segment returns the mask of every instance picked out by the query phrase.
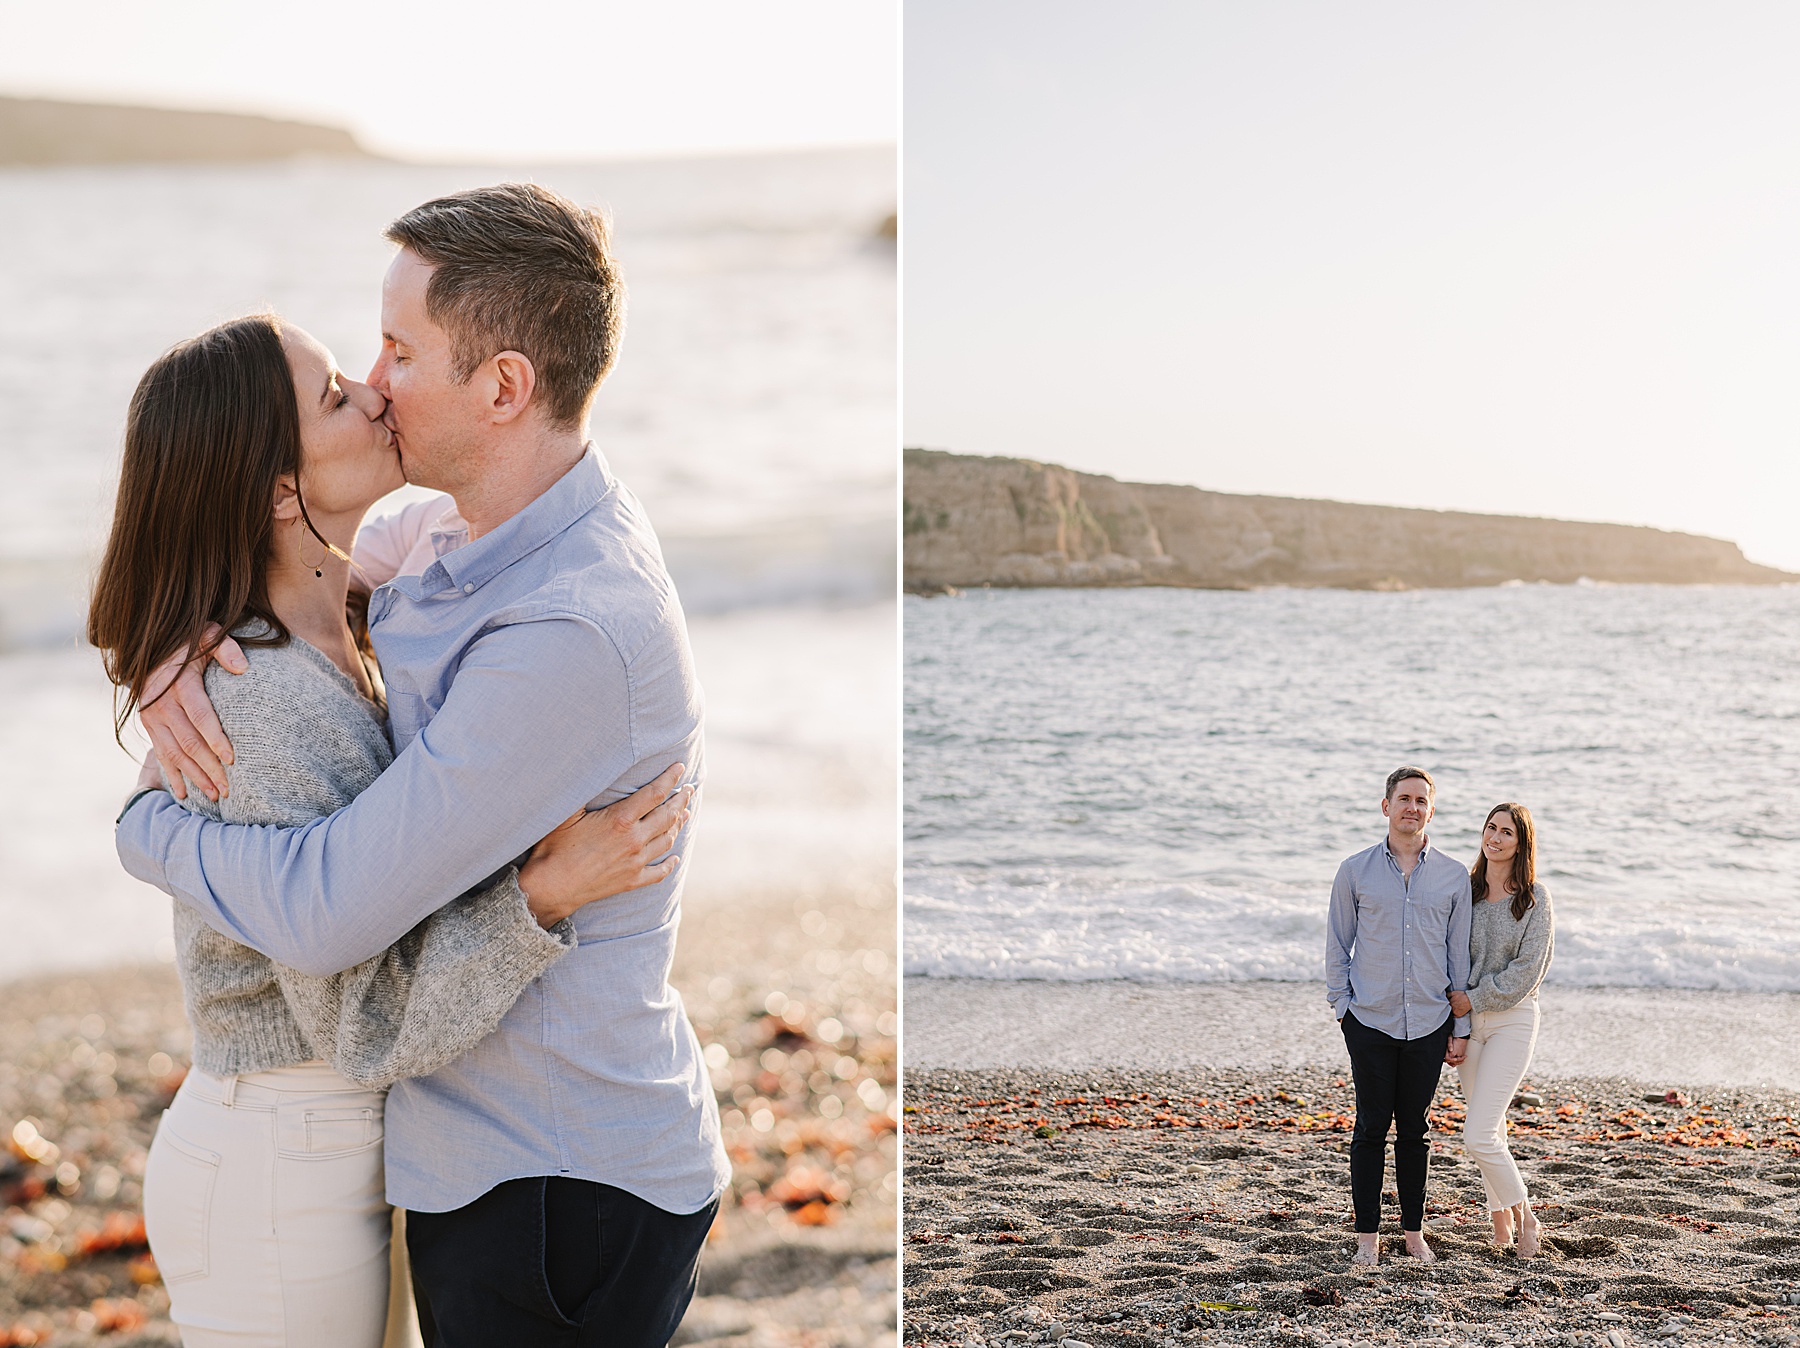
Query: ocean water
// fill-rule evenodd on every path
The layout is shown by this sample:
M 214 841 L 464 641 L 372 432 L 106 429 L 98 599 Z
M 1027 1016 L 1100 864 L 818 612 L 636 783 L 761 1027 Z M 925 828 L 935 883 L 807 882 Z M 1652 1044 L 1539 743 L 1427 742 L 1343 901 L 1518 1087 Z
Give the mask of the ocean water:
M 144 166 L 0 170 L 0 748 L 16 771 L 0 830 L 0 975 L 153 956 L 166 949 L 167 902 L 122 874 L 112 854 L 110 823 L 135 769 L 111 739 L 109 694 L 94 653 L 80 646 L 86 587 L 110 518 L 124 410 L 142 369 L 166 346 L 224 318 L 270 306 L 320 337 L 352 376 L 364 372 L 378 350 L 379 283 L 392 251 L 380 231 L 399 212 L 438 193 L 526 177 L 610 210 L 630 303 L 622 356 L 594 408 L 594 439 L 649 510 L 688 610 L 710 725 L 707 813 L 690 882 L 698 897 L 777 885 L 887 880 L 893 864 L 894 748 L 895 252 L 875 231 L 895 203 L 895 158 L 887 149 L 584 166 L 453 167 L 309 161 L 257 166 Z
M 904 967 L 909 976 L 1063 980 L 1232 981 L 1321 979 L 1326 901 L 1338 861 L 1384 836 L 1379 804 L 1386 772 L 1406 762 L 1426 765 L 1440 784 L 1433 844 L 1469 860 L 1487 810 L 1505 798 L 1525 801 L 1540 825 L 1540 877 L 1554 895 L 1559 926 L 1551 981 L 1575 986 L 1800 991 L 1800 588 L 1518 586 L 1385 594 L 1316 590 L 976 591 L 954 598 L 904 600 Z
M 400 212 L 439 193 L 526 177 L 610 211 L 630 300 L 622 356 L 594 408 L 594 437 L 649 509 L 692 610 L 723 611 L 753 603 L 869 600 L 892 595 L 896 296 L 893 247 L 873 233 L 896 199 L 894 154 L 877 149 L 722 159 L 543 168 L 414 166 L 321 160 L 254 166 L 133 166 L 0 170 L 0 511 L 0 649 L 36 646 L 71 633 L 91 558 L 109 523 L 124 409 L 142 369 L 167 346 L 220 320 L 270 306 L 320 337 L 352 376 L 366 372 L 379 348 L 379 284 L 392 250 L 380 232 Z

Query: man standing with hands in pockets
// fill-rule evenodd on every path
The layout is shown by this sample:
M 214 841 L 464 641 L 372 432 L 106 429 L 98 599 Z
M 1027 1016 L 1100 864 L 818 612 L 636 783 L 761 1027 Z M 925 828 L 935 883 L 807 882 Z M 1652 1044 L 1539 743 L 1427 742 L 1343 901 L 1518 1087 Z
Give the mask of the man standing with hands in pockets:
M 1396 1125 L 1395 1166 L 1402 1229 L 1408 1254 L 1428 1263 L 1436 1259 L 1421 1233 L 1428 1159 L 1427 1115 L 1444 1063 L 1457 1064 L 1465 1054 L 1470 1020 L 1454 1013 L 1449 994 L 1466 992 L 1470 965 L 1471 889 L 1468 869 L 1431 846 L 1426 830 L 1434 811 L 1435 784 L 1424 768 L 1402 767 L 1388 776 L 1382 810 L 1389 826 L 1385 840 L 1343 861 L 1331 892 L 1326 950 L 1327 996 L 1342 1029 L 1351 1061 L 1356 1100 L 1356 1122 L 1350 1149 L 1351 1182 L 1358 1247 L 1353 1264 L 1374 1266 L 1379 1260 L 1379 1226 L 1386 1146 L 1390 1124 Z

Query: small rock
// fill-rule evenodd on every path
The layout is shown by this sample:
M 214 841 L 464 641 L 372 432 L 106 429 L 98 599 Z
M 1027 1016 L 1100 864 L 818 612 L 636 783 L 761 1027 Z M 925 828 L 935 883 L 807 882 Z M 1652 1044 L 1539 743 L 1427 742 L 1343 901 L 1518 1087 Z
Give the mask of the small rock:
M 1083 1341 L 1072 1338 L 1062 1340 L 1063 1348 L 1092 1348 L 1092 1346 Z
M 1621 1330 L 1615 1329 L 1607 1331 L 1606 1337 L 1614 1348 L 1627 1348 L 1625 1338 Z
M 1067 1325 L 1060 1321 L 1054 1321 L 1047 1327 L 1046 1332 L 1050 1340 L 1055 1341 L 1061 1340 L 1066 1337 L 1069 1331 Z
M 1534 1092 L 1520 1092 L 1514 1096 L 1511 1107 L 1542 1107 L 1545 1102 L 1543 1096 Z
M 1624 1317 L 1620 1314 L 1612 1312 L 1600 1312 L 1596 1318 L 1602 1322 L 1610 1322 L 1615 1323 L 1623 1321 Z

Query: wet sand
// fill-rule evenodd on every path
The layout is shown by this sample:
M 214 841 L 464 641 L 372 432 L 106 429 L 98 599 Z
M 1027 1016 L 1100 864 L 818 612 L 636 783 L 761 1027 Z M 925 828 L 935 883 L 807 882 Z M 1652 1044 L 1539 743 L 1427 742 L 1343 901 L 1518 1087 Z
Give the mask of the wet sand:
M 703 1261 L 699 1294 L 674 1342 L 764 1347 L 891 1344 L 895 1334 L 895 1046 L 892 889 L 872 883 L 808 892 L 696 897 L 687 905 L 675 976 L 711 1064 L 735 1176 Z M 0 1299 L 0 1345 L 174 1345 L 165 1294 L 144 1245 L 139 1210 L 144 1159 L 154 1126 L 185 1071 L 189 1039 L 173 971 L 163 965 L 19 980 L 0 989 L 0 1146 Z
M 909 978 L 906 985 L 907 1067 L 1094 1069 L 1109 1066 L 1156 1069 L 1196 1066 L 1337 1066 L 1347 1064 L 1340 1031 L 1328 1011 L 1321 983 L 1277 982 L 1213 983 L 1068 982 Z M 1778 1046 L 1792 1045 L 1800 1015 L 1800 994 L 1575 988 L 1550 984 L 1540 993 L 1541 1028 L 1531 1067 L 1544 1076 L 1670 1078 L 1688 1085 L 1758 1085 L 1800 1091 L 1800 1057 Z

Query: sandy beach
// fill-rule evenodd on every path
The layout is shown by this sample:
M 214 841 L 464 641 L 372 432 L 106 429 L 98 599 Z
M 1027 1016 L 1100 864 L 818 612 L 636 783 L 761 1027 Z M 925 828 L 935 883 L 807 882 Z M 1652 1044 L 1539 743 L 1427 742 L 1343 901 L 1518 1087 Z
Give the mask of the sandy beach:
M 1612 1345 L 1660 1342 L 1800 1343 L 1800 1257 L 1800 1093 L 1763 1089 L 1700 1088 L 1652 1105 L 1644 1081 L 1533 1077 L 1511 1115 L 1511 1141 L 1546 1230 L 1545 1252 L 1530 1262 L 1491 1248 L 1480 1179 L 1460 1148 L 1461 1105 L 1448 1074 L 1434 1110 L 1426 1227 L 1440 1262 L 1427 1266 L 1404 1256 L 1396 1219 L 1385 1223 L 1381 1268 L 1353 1274 L 1346 1148 L 1355 1113 L 1347 1073 L 1318 1068 L 1059 1071 L 909 1069 L 906 1110 L 905 1343 L 967 1345 L 1039 1342 L 1112 1346 L 1199 1342 L 1315 1345 L 1383 1343 Z
M 1545 987 L 1541 1049 L 1510 1116 L 1511 1141 L 1546 1229 L 1546 1251 L 1532 1262 L 1490 1248 L 1480 1176 L 1461 1153 L 1461 1096 L 1447 1071 L 1434 1109 L 1427 1231 L 1441 1262 L 1428 1268 L 1404 1256 L 1396 1219 L 1386 1225 L 1381 1269 L 1354 1275 L 1346 1152 L 1355 1110 L 1347 1063 L 1315 984 L 1155 985 L 908 979 L 904 1340 L 909 1344 L 1249 1342 L 1323 1345 L 1385 1342 L 1610 1345 L 1655 1342 L 1800 1343 L 1800 1238 L 1800 1081 L 1766 1049 L 1789 1038 L 1799 997 Z
M 892 890 L 874 882 L 822 890 L 694 898 L 686 912 L 675 978 L 711 1063 L 735 1175 L 702 1266 L 700 1291 L 675 1343 L 861 1348 L 894 1341 L 895 1047 Z M 15 981 L 0 991 L 0 1130 L 9 1149 L 0 1167 L 0 1346 L 161 1345 L 179 1342 L 166 1316 L 168 1301 L 144 1244 L 139 1209 L 144 1158 L 157 1121 L 185 1071 L 188 1034 L 172 969 L 151 965 Z

